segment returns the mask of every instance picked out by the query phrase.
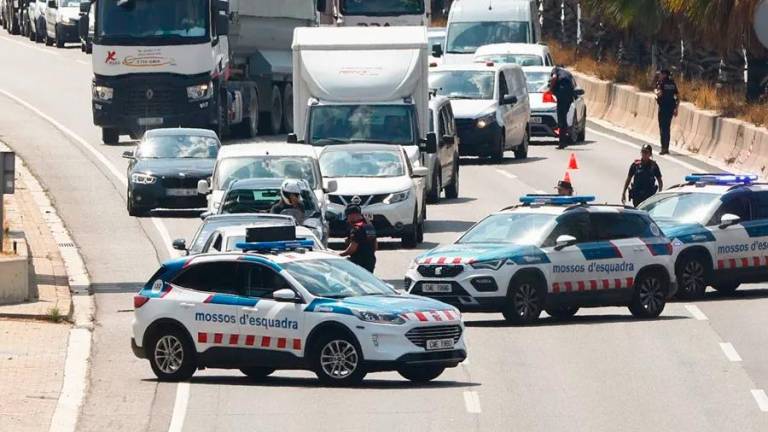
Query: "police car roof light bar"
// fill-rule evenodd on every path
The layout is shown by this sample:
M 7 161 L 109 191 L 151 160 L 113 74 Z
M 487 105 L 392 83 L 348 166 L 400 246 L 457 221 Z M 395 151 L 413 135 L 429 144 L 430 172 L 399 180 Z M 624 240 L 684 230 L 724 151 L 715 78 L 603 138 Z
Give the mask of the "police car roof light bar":
M 685 177 L 685 181 L 691 184 L 706 184 L 723 185 L 746 184 L 752 184 L 758 180 L 758 176 L 750 174 L 740 175 L 729 173 L 695 173 Z
M 300 249 L 310 249 L 314 247 L 314 240 L 293 240 L 291 241 L 256 242 L 249 242 L 237 243 L 236 247 L 246 252 L 251 251 L 290 251 Z
M 567 205 L 586 204 L 595 201 L 595 196 L 566 196 L 547 194 L 529 194 L 524 196 L 520 197 L 520 202 L 527 205 Z

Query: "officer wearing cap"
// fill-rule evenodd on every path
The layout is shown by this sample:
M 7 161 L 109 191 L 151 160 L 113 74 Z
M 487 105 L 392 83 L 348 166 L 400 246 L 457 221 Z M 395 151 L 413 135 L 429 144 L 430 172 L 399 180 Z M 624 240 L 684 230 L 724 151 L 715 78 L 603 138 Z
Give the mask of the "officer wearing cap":
M 568 126 L 568 115 L 571 105 L 576 100 L 575 85 L 575 81 L 572 74 L 561 65 L 557 65 L 552 71 L 549 84 L 550 91 L 555 95 L 557 102 L 557 119 L 559 131 L 559 142 L 558 149 L 564 149 L 572 138 L 569 133 L 570 129 Z
M 669 147 L 671 132 L 671 124 L 673 117 L 677 117 L 679 101 L 679 94 L 677 86 L 672 78 L 669 70 L 664 69 L 659 72 L 654 91 L 659 109 L 658 112 L 658 117 L 661 145 L 661 150 L 660 154 L 664 155 L 669 153 Z
M 349 234 L 346 240 L 346 249 L 339 255 L 344 256 L 349 256 L 351 261 L 360 266 L 373 273 L 375 267 L 376 261 L 375 253 L 377 249 L 377 239 L 374 226 L 364 219 L 360 206 L 354 205 L 350 205 L 345 210 L 345 216 L 350 229 Z
M 558 181 L 558 183 L 556 187 L 558 195 L 563 196 L 572 196 L 574 192 L 574 191 L 573 187 L 570 181 L 560 180 L 562 181 Z
M 641 148 L 641 158 L 633 162 L 630 166 L 629 170 L 622 193 L 622 203 L 626 203 L 626 193 L 631 182 L 632 186 L 629 192 L 629 197 L 635 207 L 653 195 L 659 190 L 663 189 L 662 175 L 659 167 L 655 161 L 651 159 L 652 153 L 652 146 L 646 145 Z

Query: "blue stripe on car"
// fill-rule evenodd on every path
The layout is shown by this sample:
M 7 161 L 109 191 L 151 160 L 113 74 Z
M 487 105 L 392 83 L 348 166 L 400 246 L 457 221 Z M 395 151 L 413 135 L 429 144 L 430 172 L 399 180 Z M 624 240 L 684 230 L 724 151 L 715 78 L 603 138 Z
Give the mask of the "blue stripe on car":
M 340 314 L 349 315 L 353 315 L 351 310 L 348 308 L 340 305 L 339 302 L 333 299 L 317 298 L 310 303 L 305 309 L 305 312 L 335 313 Z
M 669 238 L 674 240 L 676 239 L 683 243 L 687 244 L 709 242 L 715 242 L 715 237 L 707 228 L 700 224 L 693 223 L 691 224 L 687 224 L 667 226 L 662 226 L 662 229 Z
M 255 306 L 259 300 L 255 298 L 249 298 L 236 295 L 224 294 L 214 294 L 204 302 L 211 304 L 227 305 L 240 306 Z
M 622 258 L 622 255 L 617 247 L 608 241 L 601 242 L 592 242 L 579 244 L 575 245 L 580 249 L 586 260 L 592 260 L 611 259 Z
M 746 221 L 741 224 L 744 228 L 750 238 L 757 237 L 764 237 L 768 236 L 768 223 L 764 220 L 760 220 L 756 221 Z

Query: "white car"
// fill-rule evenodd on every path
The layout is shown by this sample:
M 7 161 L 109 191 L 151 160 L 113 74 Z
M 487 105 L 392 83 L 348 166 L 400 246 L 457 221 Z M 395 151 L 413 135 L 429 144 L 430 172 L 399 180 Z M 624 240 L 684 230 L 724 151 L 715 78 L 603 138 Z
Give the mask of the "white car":
M 401 237 L 404 247 L 414 247 L 423 240 L 426 211 L 426 196 L 424 178 L 428 173 L 428 169 L 424 167 L 412 167 L 410 161 L 402 147 L 383 144 L 348 144 L 325 147 L 320 157 L 321 168 L 326 178 L 335 180 L 338 187 L 336 191 L 327 196 L 331 236 L 342 237 L 347 235 L 347 224 L 343 213 L 346 207 L 353 204 L 360 206 L 366 219 L 374 225 L 378 237 Z
M 134 298 L 134 315 L 131 344 L 135 356 L 148 359 L 154 373 L 162 381 L 188 380 L 198 368 L 238 369 L 253 380 L 263 379 L 277 369 L 305 369 L 314 371 L 322 383 L 329 385 L 351 385 L 361 381 L 368 372 L 396 370 L 408 380 L 426 382 L 439 376 L 446 368 L 455 367 L 467 357 L 461 315 L 454 307 L 431 299 L 406 294 L 381 281 L 364 269 L 334 254 L 305 250 L 307 242 L 247 243 L 245 253 L 203 254 L 165 262 Z
M 233 181 L 255 178 L 292 178 L 305 180 L 315 193 L 322 206 L 325 202 L 325 193 L 335 190 L 335 184 L 331 182 L 324 183 L 315 149 L 311 146 L 299 144 L 271 143 L 246 143 L 223 146 L 218 155 L 212 178 L 207 181 L 201 180 L 198 185 L 198 193 L 208 196 L 207 212 L 213 214 L 217 213 L 224 193 Z
M 244 243 L 246 238 L 246 230 L 252 226 L 233 226 L 218 229 L 212 233 L 204 243 L 201 253 L 233 252 L 242 251 L 243 249 L 237 245 Z M 321 241 L 309 228 L 302 226 L 296 226 L 296 240 L 309 240 L 313 242 L 315 250 L 327 250 Z M 266 223 L 259 226 L 268 226 Z
M 526 77 L 530 99 L 531 116 L 530 121 L 530 132 L 532 137 L 543 138 L 559 138 L 561 127 L 558 123 L 557 114 L 557 102 L 555 97 L 549 90 L 549 81 L 553 68 L 549 66 L 522 67 Z M 587 110 L 584 98 L 584 90 L 576 86 L 576 99 L 572 104 L 567 117 L 569 130 L 568 135 L 574 143 L 582 142 L 586 139 Z
M 429 108 L 430 120 L 429 131 L 435 134 L 437 139 L 437 148 L 435 153 L 423 153 L 423 165 L 429 169 L 431 175 L 427 177 L 427 200 L 431 203 L 437 203 L 443 190 L 445 191 L 446 198 L 451 199 L 458 198 L 459 190 L 459 179 L 460 157 L 459 153 L 460 143 L 456 128 L 451 102 L 448 98 L 441 96 L 434 96 L 430 98 Z
M 453 244 L 436 248 L 416 258 L 406 274 L 406 284 L 411 293 L 431 297 L 456 306 L 463 311 L 501 312 L 509 322 L 524 324 L 535 322 L 543 309 L 553 318 L 567 318 L 575 315 L 580 307 L 615 306 L 628 306 L 633 315 L 644 318 L 657 317 L 663 310 L 667 300 L 675 294 L 676 288 L 671 242 L 645 212 L 621 206 L 591 205 L 594 197 L 535 195 L 521 198 L 522 205 L 508 208 L 492 214 L 475 225 Z
M 80 41 L 78 24 L 80 17 L 80 0 L 49 0 L 45 14 L 46 22 L 46 45 L 56 45 L 57 48 L 63 48 L 67 42 L 75 43 Z
M 529 130 L 528 126 L 530 114 L 529 99 L 525 77 L 520 66 L 513 64 L 498 64 L 490 62 L 440 66 L 430 69 L 429 79 L 430 89 L 437 94 L 450 98 L 458 132 L 461 143 L 460 152 L 461 156 L 481 156 L 490 157 L 496 161 L 503 160 L 505 150 L 514 150 L 516 159 L 527 159 L 529 143 Z
M 508 63 L 513 63 L 523 67 L 530 66 L 555 66 L 554 62 L 550 53 L 549 49 L 546 45 L 538 44 L 510 43 L 502 43 L 500 44 L 492 44 L 479 47 L 474 54 L 474 62 L 481 62 Z

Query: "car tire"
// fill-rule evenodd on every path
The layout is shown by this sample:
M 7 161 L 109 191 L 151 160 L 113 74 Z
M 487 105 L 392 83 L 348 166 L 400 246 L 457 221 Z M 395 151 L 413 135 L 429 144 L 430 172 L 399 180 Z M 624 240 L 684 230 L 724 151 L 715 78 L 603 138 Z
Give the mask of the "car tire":
M 456 155 L 457 160 L 454 167 L 453 176 L 451 183 L 445 188 L 445 195 L 447 199 L 457 199 L 459 195 L 459 170 L 458 155 Z
M 586 123 L 587 125 L 586 109 L 585 109 L 583 118 L 581 120 L 582 123 L 580 129 L 579 128 L 578 138 L 577 138 L 579 143 L 584 143 L 586 140 Z
M 433 380 L 440 376 L 446 368 L 442 366 L 402 366 L 396 370 L 404 378 L 416 383 L 425 383 Z
M 44 36 L 41 30 L 41 24 L 42 23 L 38 22 L 35 33 L 35 42 L 38 43 L 42 43 L 44 40 Z
M 440 166 L 433 168 L 433 174 L 431 183 L 431 187 L 427 195 L 427 202 L 431 204 L 435 204 L 439 202 L 440 198 L 441 188 L 442 184 L 442 180 L 440 170 Z
M 85 53 L 88 54 L 92 54 L 92 43 L 88 42 L 86 42 L 85 47 Z
M 417 245 L 424 241 L 424 232 L 425 222 L 427 218 L 427 207 L 424 203 L 422 210 L 422 214 L 417 226 L 417 236 L 416 234 Z
M 65 47 L 65 43 L 62 38 L 58 26 L 56 26 L 55 29 L 55 43 L 56 47 L 61 49 Z
M 252 381 L 261 381 L 271 374 L 276 370 L 272 368 L 260 367 L 246 367 L 244 368 L 240 368 L 240 371 L 245 375 Z
M 35 42 L 36 40 L 36 32 L 33 31 L 31 27 L 31 25 L 28 25 L 27 31 L 27 35 L 26 36 L 28 37 L 29 41 Z
M 728 282 L 724 283 L 719 283 L 713 286 L 714 289 L 718 291 L 719 294 L 724 295 L 733 295 L 740 285 L 740 282 Z
M 44 31 L 44 42 L 46 46 L 53 46 L 54 42 L 53 38 L 52 38 L 48 35 L 47 26 L 46 27 Z
M 669 285 L 668 278 L 659 271 L 646 271 L 639 276 L 634 282 L 634 293 L 629 309 L 633 316 L 640 318 L 656 318 L 662 313 L 665 307 Z
M 148 339 L 147 354 L 152 370 L 160 381 L 168 381 L 175 382 L 187 380 L 192 377 L 197 367 L 196 351 L 192 342 L 186 333 L 177 327 L 167 327 L 156 330 Z
M 414 248 L 418 246 L 418 240 L 419 222 L 416 208 L 414 211 L 413 222 L 409 231 L 409 232 L 403 234 L 401 238 L 401 243 L 404 248 Z
M 281 91 L 275 84 L 272 88 L 272 97 L 270 107 L 270 111 L 263 116 L 262 119 L 261 128 L 271 135 L 278 134 L 281 132 L 282 126 L 283 113 L 284 109 Z
M 514 278 L 511 282 L 509 288 L 506 301 L 502 311 L 504 318 L 509 322 L 516 324 L 530 324 L 537 320 L 541 314 L 544 302 L 544 292 L 538 279 L 529 275 L 523 275 Z
M 312 356 L 313 368 L 320 382 L 325 385 L 337 387 L 354 385 L 360 383 L 367 373 L 364 367 L 364 361 L 361 348 L 357 342 L 352 336 L 338 331 L 319 336 L 319 340 L 312 344 L 316 347 Z
M 580 308 L 576 306 L 560 306 L 558 307 L 553 307 L 545 308 L 545 312 L 549 315 L 556 320 L 564 320 L 569 319 L 576 315 Z
M 527 131 L 526 131 L 522 142 L 514 151 L 515 158 L 521 160 L 527 159 L 528 155 L 529 143 L 529 135 Z
M 677 297 L 681 299 L 699 299 L 703 297 L 707 287 L 710 272 L 703 254 L 687 254 L 680 259 L 676 266 L 676 273 L 678 285 Z
M 493 162 L 499 162 L 503 161 L 504 157 L 504 153 L 506 149 L 505 136 L 505 132 L 506 131 L 502 130 L 499 138 L 496 147 L 491 154 L 490 157 Z
M 130 217 L 144 217 L 149 213 L 150 209 L 136 205 L 133 198 L 131 193 L 129 191 L 127 194 L 127 211 Z
M 104 144 L 109 145 L 115 145 L 119 143 L 119 139 L 120 135 L 118 129 L 114 128 L 102 128 L 102 140 Z

